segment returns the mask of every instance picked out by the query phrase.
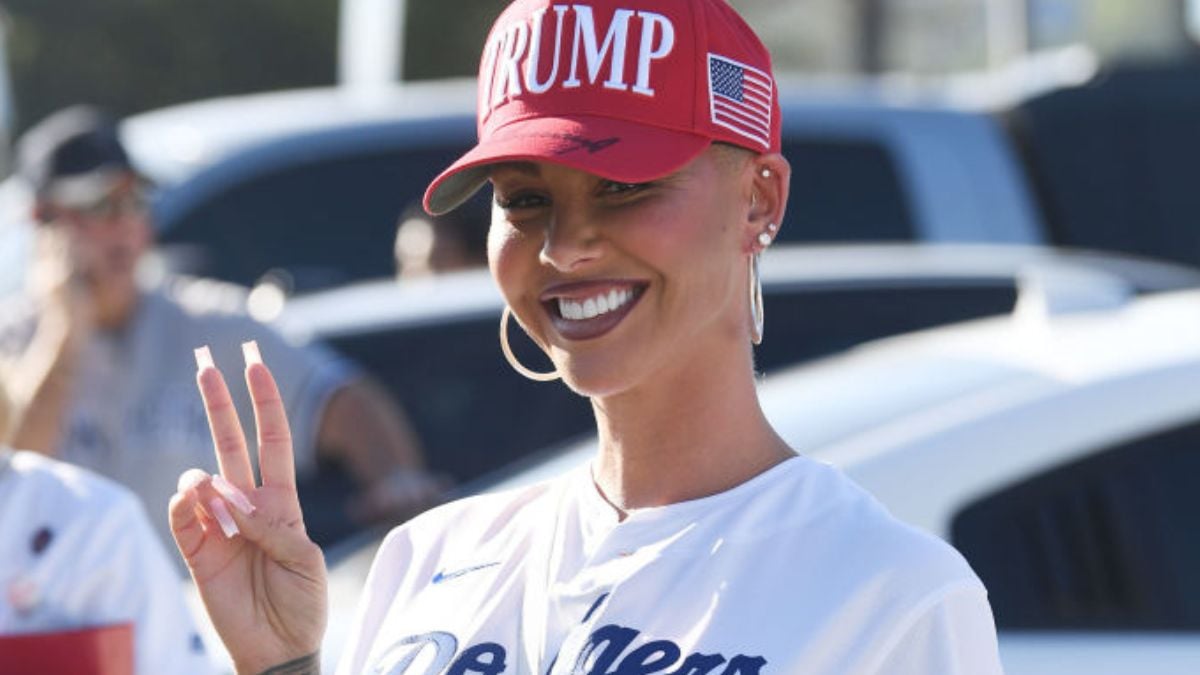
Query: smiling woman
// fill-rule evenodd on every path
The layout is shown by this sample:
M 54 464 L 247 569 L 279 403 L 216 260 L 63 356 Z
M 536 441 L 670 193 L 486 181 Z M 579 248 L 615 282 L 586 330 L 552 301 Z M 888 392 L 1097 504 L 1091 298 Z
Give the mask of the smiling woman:
M 790 166 L 781 154 L 779 105 L 768 53 L 724 0 L 616 0 L 569 6 L 517 0 L 497 20 L 482 62 L 478 144 L 432 182 L 424 202 L 430 213 L 453 209 L 490 180 L 495 196 L 488 246 L 490 268 L 507 304 L 500 331 L 504 342 L 511 315 L 554 363 L 553 375 L 592 402 L 600 441 L 595 459 L 567 476 L 526 489 L 463 500 L 432 511 L 393 531 L 378 553 L 341 673 L 763 673 L 928 675 L 1000 673 L 994 627 L 984 588 L 954 549 L 899 522 L 835 469 L 799 456 L 767 423 L 756 396 L 752 345 L 762 339 L 763 321 L 757 257 L 775 238 L 787 204 Z M 200 475 L 184 482 L 171 507 L 177 535 L 210 614 L 241 670 L 253 673 L 278 663 L 283 672 L 311 672 L 324 623 L 324 566 L 307 537 L 295 498 L 286 420 L 265 366 L 254 360 L 246 372 L 259 415 L 264 485 L 239 477 L 249 500 Z M 239 427 L 219 403 L 228 396 L 218 372 L 204 364 L 199 374 L 223 467 L 245 464 Z
M 491 173 L 497 201 L 488 251 L 493 271 L 510 307 L 531 336 L 548 352 L 569 386 L 589 397 L 635 389 L 639 381 L 667 375 L 661 370 L 696 360 L 710 365 L 708 376 L 725 377 L 725 363 L 735 372 L 751 373 L 746 298 L 746 259 L 762 247 L 757 238 L 782 213 L 787 165 L 779 156 L 728 161 L 729 150 L 714 145 L 673 173 L 645 183 L 623 183 L 552 163 L 536 164 L 531 172 L 502 165 Z M 755 163 L 778 167 L 765 178 L 752 169 Z M 757 194 L 752 211 L 747 194 Z M 746 389 L 752 400 L 752 381 Z

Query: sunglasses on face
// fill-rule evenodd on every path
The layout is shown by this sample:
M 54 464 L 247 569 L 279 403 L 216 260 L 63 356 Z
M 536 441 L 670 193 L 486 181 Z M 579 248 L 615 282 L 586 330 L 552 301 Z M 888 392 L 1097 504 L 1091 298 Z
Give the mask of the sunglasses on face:
M 93 203 L 85 206 L 60 207 L 60 211 L 65 215 L 70 215 L 72 220 L 88 222 L 111 222 L 125 217 L 142 215 L 147 211 L 149 203 L 147 192 L 143 186 L 132 186 L 115 190 Z

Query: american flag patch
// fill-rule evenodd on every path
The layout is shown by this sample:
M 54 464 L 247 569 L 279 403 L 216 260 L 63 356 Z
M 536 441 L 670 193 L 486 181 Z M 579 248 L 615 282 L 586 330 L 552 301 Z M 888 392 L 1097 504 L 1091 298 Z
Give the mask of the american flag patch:
M 760 144 L 766 149 L 770 146 L 773 92 L 773 81 L 767 73 L 742 63 L 712 53 L 708 54 L 711 118 L 713 123 L 731 130 Z

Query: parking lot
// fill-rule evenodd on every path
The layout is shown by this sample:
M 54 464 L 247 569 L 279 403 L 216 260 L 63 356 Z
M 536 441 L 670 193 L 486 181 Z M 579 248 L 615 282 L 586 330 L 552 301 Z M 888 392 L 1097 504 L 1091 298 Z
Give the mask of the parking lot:
M 798 74 L 780 79 L 785 154 L 792 163 L 791 208 L 761 266 L 767 338 L 753 351 L 759 399 L 775 430 L 799 453 L 843 470 L 895 515 L 957 547 L 988 589 L 1008 675 L 1180 675 L 1200 672 L 1200 452 L 1200 209 L 1191 168 L 1200 146 L 1200 70 L 1191 56 L 1160 64 L 1105 62 L 1013 86 L 1011 76 L 965 80 L 873 76 L 829 79 Z M 524 380 L 505 364 L 496 337 L 504 302 L 485 266 L 398 281 L 394 242 L 401 215 L 413 211 L 429 178 L 475 142 L 475 80 L 455 78 L 383 85 L 370 91 L 328 86 L 233 95 L 172 104 L 124 117 L 119 130 L 134 165 L 152 187 L 156 250 L 142 274 L 207 276 L 239 286 L 239 307 L 295 343 L 327 345 L 379 383 L 407 413 L 432 470 L 453 480 L 453 498 L 526 487 L 587 463 L 597 448 L 593 407 L 565 386 Z M 345 466 L 329 461 L 299 486 L 308 532 L 325 550 L 331 581 L 330 623 L 321 656 L 330 672 L 342 652 L 370 562 L 393 523 L 365 528 L 342 507 L 357 489 Z M 0 294 L 18 293 L 25 282 L 36 231 L 28 189 L 13 175 L 0 184 Z M 494 203 L 485 193 L 467 203 L 461 222 L 471 237 L 485 237 Z M 545 355 L 523 338 L 514 345 L 522 362 L 542 365 Z M 185 581 L 211 651 L 223 650 Z

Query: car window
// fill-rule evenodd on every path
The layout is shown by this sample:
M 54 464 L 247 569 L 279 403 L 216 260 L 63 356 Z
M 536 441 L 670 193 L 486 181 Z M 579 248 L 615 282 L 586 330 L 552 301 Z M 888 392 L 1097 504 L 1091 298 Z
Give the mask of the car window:
M 539 450 L 595 431 L 590 403 L 560 383 L 535 383 L 516 374 L 501 357 L 497 336 L 498 312 L 496 316 L 416 326 L 387 327 L 330 336 L 326 342 L 379 381 L 403 407 L 423 445 L 429 466 L 461 482 L 476 479 Z M 768 287 L 764 296 L 768 337 L 756 350 L 756 366 L 767 375 L 779 368 L 842 350 L 865 341 L 947 322 L 1011 311 L 1017 293 L 1010 282 L 990 285 L 978 281 L 963 287 L 936 287 L 916 281 L 907 287 L 873 288 L 804 288 Z M 354 484 L 338 466 L 322 465 L 316 479 L 300 485 L 310 535 L 321 544 L 331 544 L 354 531 L 354 526 L 340 513 L 338 505 L 353 493 Z M 509 337 L 520 360 L 539 371 L 551 368 L 544 355 L 514 327 Z
M 911 241 L 917 238 L 910 205 L 891 152 L 878 142 L 808 138 L 784 140 L 783 153 L 792 167 L 789 202 L 784 223 L 777 238 L 782 241 L 805 242 L 889 241 Z
M 447 165 L 463 151 L 458 146 L 381 151 L 299 163 L 257 175 L 223 190 L 170 223 L 161 223 L 168 257 L 175 257 L 175 268 L 251 286 L 270 270 L 285 270 L 295 291 L 306 291 L 395 274 L 393 243 L 400 215 L 408 207 L 418 203 L 437 168 Z M 476 199 L 465 207 L 470 210 L 467 221 L 479 224 L 479 238 L 483 237 L 489 215 L 486 202 Z
M 1200 420 L 1097 451 L 1083 459 L 1033 477 L 967 505 L 952 521 L 951 538 L 987 587 L 998 627 L 1008 629 L 1198 630 L 1200 624 L 1200 510 L 1200 424 Z
M 383 382 L 408 411 L 434 467 L 466 480 L 500 467 L 529 452 L 592 430 L 591 405 L 562 385 L 533 383 L 513 372 L 501 355 L 497 338 L 498 316 L 429 325 L 371 330 L 328 338 L 329 344 Z M 768 291 L 765 297 L 768 337 L 758 349 L 759 367 L 770 369 L 829 354 L 868 340 L 943 323 L 1010 311 L 1016 297 L 1011 284 L 965 288 L 813 289 Z M 521 361 L 539 370 L 552 368 L 542 353 L 515 328 L 511 328 L 511 341 Z
M 431 466 L 463 480 L 503 466 L 524 454 L 593 428 L 589 402 L 560 384 L 533 383 L 514 372 L 503 359 L 497 337 L 498 317 L 334 337 L 330 344 L 379 378 L 402 403 L 423 443 Z M 522 362 L 546 371 L 553 367 L 515 327 L 509 337 Z
M 1196 213 L 1200 211 L 1200 190 L 1196 189 L 1194 179 L 1200 148 L 1197 120 L 1200 116 L 1200 61 L 1193 58 L 1167 63 L 1117 63 L 1086 86 L 1056 89 L 1021 104 L 1007 118 L 1031 177 L 1053 243 L 1089 249 L 1120 251 L 1200 266 L 1200 228 L 1196 227 Z
M 830 355 L 870 340 L 960 321 L 1011 312 L 1016 302 L 1016 289 L 1011 281 L 988 283 L 981 281 L 939 286 L 931 281 L 909 280 L 892 282 L 885 286 L 809 288 L 801 292 L 773 291 L 764 296 L 765 340 L 755 348 L 756 364 L 763 372 L 792 365 L 804 360 Z
M 513 372 L 502 357 L 497 336 L 499 316 L 399 329 L 377 330 L 333 337 L 326 342 L 375 377 L 402 406 L 421 442 L 428 468 L 462 482 L 499 468 L 533 452 L 594 428 L 590 403 L 560 383 L 535 383 Z M 310 536 L 318 543 L 327 547 L 354 533 L 357 527 L 340 509 L 356 488 L 343 467 L 327 463 L 320 465 L 314 476 L 298 485 Z M 525 364 L 549 370 L 545 357 L 513 327 L 511 336 L 514 350 Z
M 404 209 L 418 203 L 429 180 L 465 149 L 456 147 L 389 149 L 310 160 L 301 157 L 292 165 L 260 173 L 215 193 L 195 206 L 161 223 L 163 250 L 173 269 L 251 286 L 269 271 L 282 269 L 294 291 L 303 292 L 394 274 L 393 245 L 398 218 Z M 805 139 L 789 141 L 783 149 L 793 165 L 790 206 L 779 237 L 783 241 L 912 240 L 915 231 L 900 180 L 889 152 L 875 143 Z M 482 242 L 490 218 L 488 196 L 482 193 L 463 207 L 474 236 Z

